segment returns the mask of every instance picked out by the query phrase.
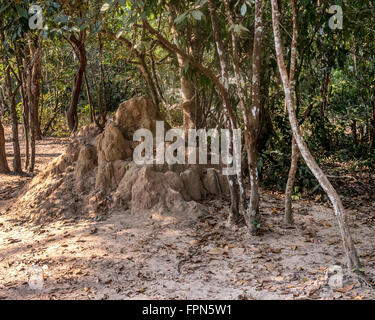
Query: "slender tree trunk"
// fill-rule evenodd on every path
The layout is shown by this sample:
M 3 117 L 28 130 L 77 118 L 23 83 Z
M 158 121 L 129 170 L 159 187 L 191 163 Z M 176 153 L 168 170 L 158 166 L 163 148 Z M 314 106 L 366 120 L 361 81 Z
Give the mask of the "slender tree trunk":
M 227 96 L 229 91 L 229 80 L 227 66 L 225 59 L 224 52 L 225 52 L 216 16 L 215 4 L 213 0 L 209 0 L 209 9 L 212 25 L 213 32 L 217 51 L 219 58 L 221 70 L 221 76 L 224 89 Z M 231 197 L 231 210 L 230 221 L 233 223 L 238 224 L 241 219 L 239 208 L 239 200 L 238 191 L 236 185 L 236 181 L 234 176 L 227 176 L 230 189 Z M 229 99 L 225 99 L 223 102 L 224 106 L 225 118 L 227 129 L 232 130 L 236 129 L 237 125 L 234 117 L 232 118 L 227 110 L 232 110 Z M 230 138 L 229 140 L 230 145 L 229 150 L 231 155 L 233 151 L 233 146 Z M 243 188 L 241 179 L 240 186 Z M 241 173 L 240 175 L 242 180 Z
M 36 138 L 35 131 L 36 131 L 35 124 L 35 96 L 33 96 L 32 88 L 33 82 L 32 72 L 33 68 L 30 61 L 31 53 L 30 49 L 25 50 L 25 88 L 27 99 L 27 103 L 24 105 L 27 105 L 27 114 L 29 134 L 30 152 L 30 161 L 28 164 L 27 169 L 29 172 L 33 172 L 35 164 L 35 142 Z
M 0 101 L 1 106 L 0 115 L 3 116 L 4 116 L 6 110 L 9 110 L 9 108 L 5 100 L 4 92 L 4 88 L 0 88 Z
M 137 54 L 137 58 L 140 64 L 138 66 L 148 86 L 153 102 L 158 109 L 159 109 L 160 102 L 159 99 L 157 90 L 149 70 L 146 63 L 145 58 L 145 56 L 138 53 Z
M 13 171 L 16 173 L 22 173 L 21 158 L 19 142 L 18 129 L 18 119 L 16 105 L 16 101 L 15 99 L 18 88 L 13 91 L 12 87 L 12 83 L 10 75 L 10 65 L 9 60 L 3 44 L 2 49 L 3 59 L 3 63 L 5 67 L 5 84 L 8 95 L 8 99 L 10 108 L 10 112 L 12 121 L 12 131 L 13 151 L 14 155 L 13 164 Z M 2 44 L 6 43 L 5 42 L 5 37 L 4 30 L 0 28 L 0 35 Z
M 259 210 L 260 195 L 259 192 L 259 181 L 257 164 L 258 160 L 257 142 L 260 124 L 261 100 L 261 86 L 262 64 L 262 51 L 263 29 L 263 7 L 262 0 L 255 0 L 255 17 L 254 32 L 253 55 L 253 64 L 252 68 L 253 72 L 252 79 L 252 101 L 251 110 L 249 114 L 249 123 L 250 135 L 248 160 L 249 164 L 249 171 L 251 186 L 251 191 L 250 202 L 248 212 L 250 233 L 255 234 L 259 231 L 261 217 Z
M 286 186 L 285 197 L 285 222 L 288 224 L 292 224 L 294 220 L 293 218 L 292 203 L 292 197 L 296 175 L 298 166 L 299 155 L 298 146 L 293 136 L 292 139 L 292 147 L 291 164 L 289 172 L 288 179 Z M 294 100 L 295 86 L 295 82 L 294 80 L 296 64 L 298 37 L 297 14 L 297 9 L 296 5 L 295 0 L 290 1 L 292 5 L 293 21 L 293 32 L 291 50 L 291 59 L 289 77 L 290 86 L 292 91 L 292 97 Z
M 284 59 L 280 33 L 278 1 L 276 0 L 271 0 L 274 37 L 277 58 L 279 69 L 283 84 L 289 117 L 294 136 L 296 140 L 299 149 L 303 158 L 310 169 L 331 201 L 334 208 L 342 238 L 345 251 L 347 258 L 348 267 L 351 268 L 360 269 L 361 265 L 347 224 L 347 220 L 341 200 L 338 194 L 329 181 L 327 177 L 316 162 L 303 139 L 298 126 L 297 118 L 295 112 L 294 100 L 292 94 L 289 78 Z
M 196 109 L 197 109 L 195 97 L 196 96 L 196 92 L 193 82 L 184 75 L 182 71 L 186 63 L 188 63 L 181 55 L 177 53 L 177 58 L 180 70 L 181 97 L 183 101 L 182 105 L 183 113 L 183 127 L 186 138 L 189 129 L 193 129 L 196 128 Z M 175 27 L 174 22 L 176 15 L 175 11 L 170 6 L 169 11 L 169 16 L 171 31 L 173 36 L 174 44 L 182 50 L 185 50 L 179 46 L 178 38 L 181 36 Z M 196 58 L 196 56 L 190 46 L 189 54 Z
M 357 129 L 357 121 L 354 119 L 352 119 L 351 122 L 351 126 L 352 140 L 354 147 L 358 147 Z
M 27 69 L 27 65 L 26 61 L 27 57 L 27 51 L 24 55 L 24 62 L 22 62 L 22 58 L 20 54 L 16 54 L 17 65 L 19 77 L 21 93 L 22 103 L 22 109 L 23 131 L 23 137 L 25 144 L 25 160 L 24 167 L 26 171 L 29 167 L 30 161 L 30 142 L 29 119 L 29 105 L 28 98 L 26 90 L 26 82 L 27 84 L 26 74 L 25 70 Z
M 244 210 L 249 231 L 253 234 L 257 234 L 260 220 L 259 211 L 259 191 L 257 169 L 257 144 L 260 121 L 259 113 L 254 117 L 250 118 L 246 105 L 241 83 L 239 50 L 238 47 L 238 40 L 233 27 L 231 33 L 232 41 L 233 63 L 235 79 L 237 88 L 237 94 L 240 100 L 240 107 L 242 111 L 244 122 L 244 130 L 245 144 L 247 155 L 249 171 L 251 175 L 252 186 L 251 191 L 250 206 L 248 205 L 244 188 L 242 187 L 240 199 Z M 255 29 L 256 31 L 254 40 L 253 75 L 257 82 L 253 87 L 253 98 L 252 107 L 255 104 L 260 107 L 260 87 L 259 83 L 261 78 L 261 72 L 262 29 L 262 13 L 261 2 L 256 3 L 256 18 Z M 228 20 L 232 26 L 235 24 L 231 12 L 228 0 L 224 0 Z M 250 169 L 255 167 L 255 170 Z
M 102 126 L 104 126 L 106 121 L 107 105 L 106 90 L 104 78 L 103 56 L 103 46 L 102 37 L 101 33 L 98 34 L 99 50 L 100 70 L 100 83 L 101 101 L 100 99 L 101 106 L 101 110 L 100 117 L 101 121 L 98 122 L 101 123 Z
M 9 68 L 10 68 L 9 62 L 6 53 L 4 49 L 3 54 L 3 62 L 6 67 L 5 70 L 5 84 L 7 92 L 8 99 L 10 107 L 10 112 L 12 124 L 12 133 L 13 151 L 14 155 L 13 164 L 13 169 L 15 173 L 22 173 L 21 160 L 19 143 L 18 130 L 18 120 L 16 107 L 15 96 L 17 91 L 13 92 L 12 85 Z M 2 31 L 1 37 L 2 42 L 4 42 L 4 34 Z
M 161 87 L 159 83 L 158 76 L 156 72 L 155 63 L 154 58 L 152 52 L 150 52 L 151 66 L 151 70 L 156 89 L 157 89 L 157 92 L 160 98 L 165 105 L 169 105 L 168 104 L 163 95 L 163 92 Z
M 21 157 L 20 150 L 19 142 L 18 119 L 16 105 L 15 97 L 17 93 L 12 91 L 12 86 L 10 74 L 9 67 L 5 70 L 5 76 L 6 80 L 5 80 L 8 93 L 8 97 L 10 106 L 12 126 L 12 133 L 13 151 L 14 155 L 13 164 L 13 171 L 16 173 L 22 173 Z M 9 65 L 8 61 L 5 62 Z
M 6 157 L 5 141 L 5 137 L 4 130 L 2 123 L 1 114 L 0 117 L 0 173 L 6 173 L 10 172 L 10 171 Z
M 93 104 L 93 102 L 91 96 L 89 85 L 86 72 L 84 74 L 84 79 L 86 94 L 88 101 L 90 109 L 90 122 L 93 123 L 94 123 L 96 115 L 95 112 L 95 108 Z
M 373 102 L 372 105 L 372 111 L 370 123 L 371 124 L 370 131 L 370 137 L 369 148 L 369 152 L 370 152 L 374 149 L 375 143 L 375 102 Z
M 85 46 L 86 31 L 82 31 L 78 40 L 73 34 L 70 38 L 71 43 L 75 46 L 76 50 L 78 53 L 80 65 L 78 70 L 74 78 L 73 82 L 73 86 L 70 107 L 66 114 L 69 130 L 74 133 L 78 128 L 78 120 L 79 122 L 77 110 L 82 84 L 84 74 L 86 69 L 87 64 L 87 60 Z
M 32 49 L 32 54 L 37 53 L 34 63 L 32 73 L 32 84 L 31 91 L 34 98 L 32 109 L 33 108 L 33 112 L 35 131 L 35 140 L 42 140 L 42 136 L 40 120 L 39 114 L 40 88 L 40 84 L 42 76 L 42 72 L 41 57 L 42 57 L 41 50 L 36 51 Z M 40 46 L 43 44 L 40 42 Z
M 34 172 L 35 165 L 36 147 L 36 140 L 41 137 L 39 117 L 39 103 L 40 91 L 41 69 L 41 50 L 42 42 L 40 37 L 38 41 L 38 46 L 39 47 L 35 48 L 30 38 L 28 42 L 28 46 L 25 51 L 25 62 L 26 84 L 26 90 L 28 106 L 29 116 L 28 114 L 29 124 L 30 146 L 30 162 L 27 170 L 31 173 Z
M 291 224 L 294 222 L 292 206 L 292 197 L 295 181 L 297 170 L 298 169 L 299 153 L 298 146 L 294 137 L 292 137 L 292 147 L 291 164 L 289 172 L 288 179 L 286 186 L 285 197 L 285 221 L 287 224 Z

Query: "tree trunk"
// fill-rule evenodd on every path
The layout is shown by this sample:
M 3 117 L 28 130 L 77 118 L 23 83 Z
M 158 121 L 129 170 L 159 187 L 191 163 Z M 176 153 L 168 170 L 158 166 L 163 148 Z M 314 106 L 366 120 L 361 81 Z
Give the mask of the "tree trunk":
M 84 75 L 84 79 L 86 94 L 90 109 L 90 122 L 93 123 L 94 123 L 96 116 L 95 107 L 93 103 L 91 95 L 88 81 L 86 71 Z
M 196 109 L 195 98 L 196 92 L 193 83 L 184 75 L 182 70 L 187 62 L 181 55 L 177 53 L 177 58 L 180 70 L 181 96 L 183 101 L 182 105 L 183 113 L 183 127 L 186 138 L 189 130 L 196 128 Z M 182 35 L 180 35 L 175 27 L 174 23 L 174 19 L 176 15 L 172 8 L 170 8 L 170 24 L 173 38 L 175 45 L 179 47 L 178 38 Z M 194 54 L 190 47 L 190 53 L 194 58 Z M 185 50 L 184 49 L 180 47 L 181 50 Z
M 29 125 L 30 147 L 30 161 L 29 165 L 27 169 L 31 173 L 33 172 L 35 167 L 36 141 L 39 135 L 40 140 L 41 137 L 38 107 L 39 103 L 40 90 L 41 70 L 41 44 L 42 46 L 41 38 L 39 38 L 38 45 L 39 47 L 35 48 L 30 38 L 28 42 L 28 46 L 25 50 L 25 62 L 26 84 L 26 90 L 29 115 L 28 113 Z
M 181 106 L 183 110 L 183 126 L 186 137 L 189 129 L 199 128 L 201 123 L 201 116 L 202 118 L 200 107 L 197 101 L 197 91 L 194 85 L 194 82 L 185 75 L 183 73 L 183 69 L 186 63 L 188 63 L 184 57 L 177 53 L 177 57 L 180 70 L 181 97 L 183 101 Z M 183 51 L 187 51 L 193 58 L 199 60 L 198 53 L 198 49 L 200 45 L 196 35 L 191 36 L 187 36 L 183 35 L 177 30 L 175 26 L 174 21 L 177 15 L 174 7 L 169 3 L 169 21 L 174 42 L 174 44 L 178 47 Z M 178 40 L 181 37 L 185 37 L 190 43 L 186 49 L 180 47 Z
M 260 195 L 259 192 L 259 181 L 257 164 L 258 160 L 257 142 L 258 138 L 260 123 L 261 99 L 261 86 L 262 64 L 262 50 L 263 28 L 263 7 L 262 0 L 255 0 L 255 14 L 254 33 L 253 54 L 252 77 L 252 98 L 251 111 L 249 114 L 249 123 L 250 135 L 248 160 L 249 166 L 249 171 L 251 186 L 251 191 L 250 202 L 248 212 L 250 233 L 257 234 L 260 226 L 260 220 L 261 218 L 259 210 Z
M 292 147 L 291 164 L 287 182 L 286 186 L 285 197 L 285 222 L 288 224 L 292 224 L 294 219 L 293 220 L 292 201 L 292 197 L 294 186 L 298 165 L 299 155 L 298 146 L 293 136 L 292 138 Z M 290 86 L 292 91 L 292 97 L 294 100 L 294 93 L 296 93 L 295 86 L 295 81 L 294 77 L 295 75 L 296 61 L 297 51 L 298 37 L 297 14 L 297 9 L 296 5 L 295 0 L 290 1 L 292 5 L 293 21 L 293 32 L 291 50 L 291 59 L 289 77 Z
M 3 116 L 5 115 L 5 111 L 9 109 L 7 104 L 5 100 L 4 92 L 4 88 L 0 88 L 0 105 L 1 103 L 0 115 Z
M 41 58 L 42 56 L 41 49 L 37 48 L 37 52 L 34 48 L 31 51 L 34 60 L 32 72 L 32 81 L 31 92 L 33 96 L 33 105 L 31 106 L 33 109 L 33 119 L 35 130 L 35 140 L 42 140 L 41 123 L 40 125 L 39 111 L 40 89 L 40 84 L 42 76 L 42 71 Z M 40 41 L 39 45 L 41 46 L 42 42 Z
M 288 179 L 286 186 L 285 197 L 285 221 L 287 224 L 291 224 L 294 222 L 292 206 L 292 197 L 294 186 L 297 170 L 298 169 L 299 153 L 298 146 L 294 137 L 292 137 L 292 147 L 291 164 L 289 172 Z
M 347 220 L 343 206 L 340 198 L 324 173 L 318 165 L 313 157 L 304 141 L 299 129 L 297 119 L 295 112 L 294 100 L 292 96 L 290 83 L 284 59 L 280 33 L 278 1 L 276 0 L 271 0 L 272 8 L 272 14 L 274 37 L 277 59 L 279 70 L 282 80 L 289 117 L 294 137 L 303 158 L 310 169 L 331 201 L 334 208 L 341 234 L 349 268 L 359 270 L 361 266 L 349 229 L 347 225 Z
M 217 20 L 216 15 L 215 5 L 213 0 L 209 0 L 209 9 L 212 25 L 213 32 L 217 51 L 219 58 L 221 70 L 221 76 L 224 89 L 228 98 L 229 86 L 229 80 L 225 58 L 224 53 L 224 48 Z M 234 177 L 228 175 L 227 177 L 230 189 L 231 197 L 231 210 L 230 221 L 235 224 L 238 224 L 241 219 L 241 216 L 239 210 L 239 199 L 235 181 Z M 223 101 L 226 120 L 225 119 L 227 129 L 232 130 L 236 129 L 237 125 L 234 117 L 231 117 L 229 110 L 232 110 L 229 99 L 224 99 Z M 230 143 L 229 152 L 231 155 L 233 150 L 233 146 L 230 139 L 227 141 Z M 241 179 L 240 187 L 243 188 Z M 242 176 L 240 173 L 241 178 L 242 180 Z
M 11 92 L 11 89 L 10 84 L 8 88 L 10 99 L 11 112 L 12 126 L 12 131 L 13 151 L 14 155 L 13 164 L 13 171 L 16 173 L 22 173 L 21 158 L 19 142 L 18 118 L 17 114 L 15 96 L 16 95 Z
M 12 131 L 13 151 L 14 155 L 13 164 L 13 171 L 16 173 L 22 173 L 21 158 L 19 142 L 18 129 L 18 120 L 15 97 L 18 89 L 17 87 L 13 93 L 12 84 L 10 73 L 10 65 L 9 61 L 4 45 L 2 47 L 3 63 L 5 67 L 5 84 L 8 95 L 8 99 L 10 108 L 10 112 L 12 121 Z M 5 37 L 4 30 L 0 29 L 0 35 L 2 44 L 6 43 L 5 42 Z
M 251 192 L 250 203 L 248 206 L 245 191 L 246 190 L 242 190 L 241 201 L 246 213 L 246 222 L 251 234 L 256 235 L 260 226 L 259 203 L 259 179 L 257 171 L 257 146 L 260 123 L 260 112 L 261 100 L 260 85 L 262 70 L 262 63 L 261 59 L 262 47 L 262 2 L 257 0 L 255 10 L 255 28 L 253 52 L 253 75 L 252 111 L 252 116 L 250 116 L 246 106 L 241 84 L 240 63 L 238 48 L 238 42 L 236 34 L 233 27 L 231 32 L 232 40 L 233 62 L 234 72 L 237 89 L 237 94 L 240 100 L 240 105 L 244 120 L 244 130 L 245 144 L 247 155 L 251 184 Z M 224 0 L 228 20 L 232 26 L 235 24 L 231 14 L 229 2 Z
M 352 119 L 351 122 L 351 128 L 352 138 L 353 146 L 357 148 L 358 146 L 357 129 L 357 121 L 354 119 Z
M 80 66 L 74 78 L 73 83 L 72 95 L 71 100 L 70 107 L 66 114 L 67 118 L 68 127 L 71 132 L 75 132 L 78 128 L 78 115 L 77 110 L 82 84 L 84 74 L 86 69 L 87 64 L 87 60 L 85 46 L 86 31 L 82 31 L 78 40 L 73 33 L 70 38 L 71 43 L 75 46 L 77 52 L 79 57 Z
M 26 90 L 26 84 L 27 82 L 26 77 L 26 73 L 25 71 L 27 67 L 26 58 L 27 60 L 27 53 L 28 52 L 24 53 L 24 57 L 25 61 L 23 63 L 22 60 L 23 58 L 18 50 L 17 50 L 16 58 L 20 84 L 22 104 L 22 109 L 23 131 L 23 136 L 25 143 L 25 158 L 24 167 L 26 171 L 29 167 L 30 159 L 30 152 L 29 117 L 29 107 L 28 98 Z
M 0 117 L 0 173 L 6 173 L 10 172 L 6 157 L 5 140 L 4 130 L 1 119 L 1 114 Z
M 98 36 L 99 48 L 100 78 L 100 84 L 99 88 L 101 93 L 100 98 L 101 96 L 100 103 L 100 120 L 99 122 L 101 126 L 105 126 L 106 121 L 107 107 L 106 87 L 105 86 L 104 76 L 103 57 L 103 47 L 102 36 L 99 32 Z
M 7 91 L 8 91 L 8 96 L 10 107 L 11 118 L 12 124 L 12 133 L 13 151 L 14 155 L 13 164 L 13 171 L 16 173 L 22 173 L 21 158 L 19 142 L 18 120 L 15 97 L 17 93 L 12 91 L 12 86 L 9 68 L 9 66 L 6 70 L 5 74 Z M 9 61 L 6 61 L 6 64 L 9 65 Z
M 136 55 L 138 60 L 140 64 L 138 66 L 146 82 L 150 92 L 153 102 L 158 109 L 159 111 L 159 107 L 160 103 L 157 90 L 149 70 L 146 63 L 144 55 L 137 52 Z
M 373 149 L 374 149 L 375 141 L 375 102 L 373 102 L 372 105 L 372 111 L 370 123 L 371 124 L 370 131 L 370 136 L 369 149 L 370 154 Z

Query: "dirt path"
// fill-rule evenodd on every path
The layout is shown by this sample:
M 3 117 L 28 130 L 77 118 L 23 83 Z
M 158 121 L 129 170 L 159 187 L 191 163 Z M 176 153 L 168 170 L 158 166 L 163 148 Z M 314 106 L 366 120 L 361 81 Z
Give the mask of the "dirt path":
M 280 195 L 264 192 L 261 209 L 265 222 L 262 238 L 249 237 L 246 228 L 230 231 L 225 223 L 228 214 L 226 202 L 212 201 L 203 203 L 205 208 L 198 220 L 188 217 L 176 216 L 171 212 L 153 212 L 132 214 L 128 211 L 114 212 L 96 219 L 56 221 L 52 223 L 36 225 L 20 220 L 18 212 L 5 210 L 19 189 L 29 178 L 1 175 L 0 190 L 9 187 L 18 187 L 8 194 L 9 199 L 1 198 L 0 205 L 0 299 L 375 299 L 375 294 L 370 290 L 349 278 L 342 292 L 330 290 L 325 284 L 325 275 L 327 267 L 334 265 L 346 266 L 335 218 L 331 209 L 321 204 L 302 200 L 296 203 L 296 227 L 287 229 L 282 222 L 283 199 Z M 350 211 L 353 235 L 366 270 L 371 277 L 375 277 L 375 262 L 374 213 L 365 216 L 357 211 Z M 40 171 L 50 160 L 63 151 L 66 140 L 45 139 L 38 146 L 37 153 L 44 156 L 38 158 L 37 167 Z M 28 280 L 32 265 L 43 271 L 43 288 L 31 290 Z

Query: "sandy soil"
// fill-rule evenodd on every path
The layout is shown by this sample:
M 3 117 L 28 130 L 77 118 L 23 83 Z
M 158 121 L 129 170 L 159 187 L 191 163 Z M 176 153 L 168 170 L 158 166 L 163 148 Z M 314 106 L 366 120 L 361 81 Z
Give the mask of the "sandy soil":
M 358 299 L 375 299 L 374 291 L 352 278 L 347 278 L 344 290 L 335 291 L 327 287 L 325 277 L 327 268 L 332 265 L 345 266 L 345 259 L 335 218 L 330 207 L 316 201 L 300 200 L 295 203 L 296 225 L 292 228 L 282 224 L 283 204 L 282 195 L 263 191 L 261 212 L 264 218 L 264 229 L 261 237 L 250 237 L 245 227 L 235 231 L 226 225 L 228 202 L 215 200 L 202 203 L 205 209 L 198 218 L 191 215 L 177 216 L 172 212 L 140 212 L 132 215 L 129 211 L 118 211 L 93 219 L 73 219 L 35 225 L 21 219 L 18 211 L 6 210 L 30 178 L 7 175 L 0 175 L 0 299 Z M 348 211 L 354 238 L 365 269 L 371 279 L 375 279 L 375 244 L 374 231 L 375 218 L 374 205 L 364 207 L 355 207 Z M 63 152 L 67 140 L 47 138 L 37 144 L 38 157 L 37 169 L 42 170 L 49 161 Z M 32 290 L 28 282 L 31 266 L 39 266 L 43 272 L 43 289 Z M 11 154 L 11 142 L 7 141 L 7 151 Z

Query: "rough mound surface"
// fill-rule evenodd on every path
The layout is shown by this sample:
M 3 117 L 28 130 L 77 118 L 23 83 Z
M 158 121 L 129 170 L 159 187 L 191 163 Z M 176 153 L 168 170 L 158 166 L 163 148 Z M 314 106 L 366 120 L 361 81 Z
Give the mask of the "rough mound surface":
M 210 197 L 221 196 L 229 192 L 226 180 L 218 169 L 199 166 L 185 165 L 172 166 L 164 165 L 156 165 L 138 166 L 132 160 L 133 151 L 137 143 L 132 141 L 132 135 L 137 129 L 144 128 L 148 129 L 155 133 L 155 126 L 156 120 L 164 120 L 159 112 L 150 100 L 144 97 L 132 99 L 121 104 L 112 120 L 109 120 L 102 133 L 93 125 L 85 127 L 73 136 L 65 154 L 51 162 L 45 171 L 39 175 L 26 187 L 27 191 L 21 199 L 15 205 L 23 208 L 23 214 L 32 221 L 49 220 L 63 217 L 72 218 L 88 215 L 92 217 L 98 217 L 112 209 L 121 210 L 129 210 L 133 213 L 148 210 L 159 210 L 168 212 L 189 214 L 199 211 L 199 204 L 195 202 Z

